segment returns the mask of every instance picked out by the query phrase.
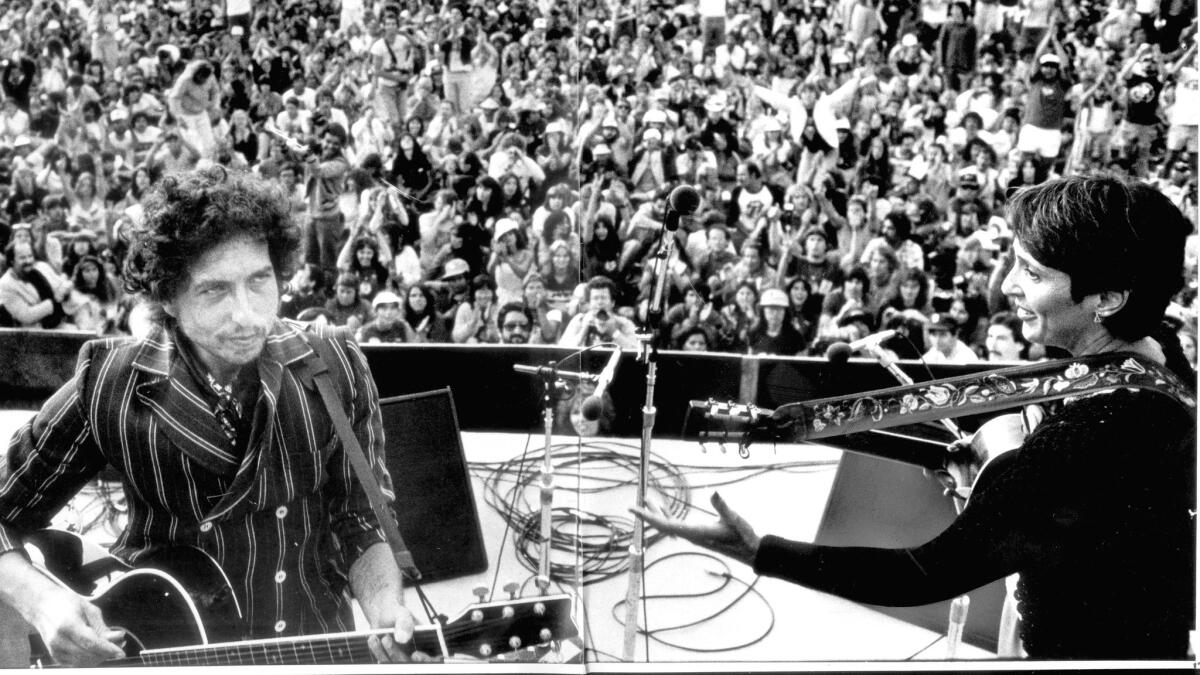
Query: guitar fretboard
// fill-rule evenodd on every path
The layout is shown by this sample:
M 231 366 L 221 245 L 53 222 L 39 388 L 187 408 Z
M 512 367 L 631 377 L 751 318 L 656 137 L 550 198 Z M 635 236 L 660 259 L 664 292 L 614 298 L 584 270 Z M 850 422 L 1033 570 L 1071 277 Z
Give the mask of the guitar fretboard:
M 251 641 L 172 649 L 145 650 L 138 655 L 143 664 L 167 666 L 186 665 L 302 665 L 375 663 L 367 643 L 370 635 L 388 635 L 390 630 L 372 631 Z

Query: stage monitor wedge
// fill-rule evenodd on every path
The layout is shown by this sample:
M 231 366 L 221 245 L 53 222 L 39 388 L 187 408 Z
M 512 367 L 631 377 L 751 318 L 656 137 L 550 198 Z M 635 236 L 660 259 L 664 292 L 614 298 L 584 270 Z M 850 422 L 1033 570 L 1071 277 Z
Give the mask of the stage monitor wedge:
M 450 388 L 440 390 L 388 398 L 380 401 L 385 439 L 385 462 L 391 476 L 396 495 L 395 507 L 400 531 L 425 582 L 476 574 L 488 569 L 488 560 Z

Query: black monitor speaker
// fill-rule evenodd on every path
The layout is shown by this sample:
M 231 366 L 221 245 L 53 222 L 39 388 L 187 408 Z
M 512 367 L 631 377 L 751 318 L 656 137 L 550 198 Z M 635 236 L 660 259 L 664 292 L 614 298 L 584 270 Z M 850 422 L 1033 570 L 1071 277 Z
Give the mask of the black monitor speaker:
M 380 401 L 385 439 L 386 464 L 391 475 L 396 495 L 395 507 L 401 533 L 425 582 L 453 578 L 486 571 L 488 560 L 451 392 L 447 389 L 387 398 Z

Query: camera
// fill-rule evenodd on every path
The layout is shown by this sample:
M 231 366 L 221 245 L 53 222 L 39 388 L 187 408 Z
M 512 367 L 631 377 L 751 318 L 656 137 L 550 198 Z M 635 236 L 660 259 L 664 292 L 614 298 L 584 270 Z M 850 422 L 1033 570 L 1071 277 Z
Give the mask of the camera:
M 610 317 L 609 313 L 606 310 L 602 309 L 595 313 L 595 317 L 597 321 L 602 322 L 607 322 Z

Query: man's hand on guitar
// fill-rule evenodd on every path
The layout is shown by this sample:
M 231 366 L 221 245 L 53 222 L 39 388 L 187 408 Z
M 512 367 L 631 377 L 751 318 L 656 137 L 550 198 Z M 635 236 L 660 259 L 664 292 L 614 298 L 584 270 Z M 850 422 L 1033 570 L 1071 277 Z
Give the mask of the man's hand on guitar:
M 415 662 L 429 662 L 433 660 L 430 656 L 421 652 L 412 650 L 412 644 L 415 628 L 415 621 L 411 612 L 400 602 L 399 598 L 376 598 L 372 601 L 360 603 L 371 628 L 393 628 L 393 635 L 373 636 L 368 639 L 368 646 L 374 658 L 380 663 Z
M 631 511 L 664 534 L 678 536 L 688 541 L 752 566 L 761 539 L 750 525 L 727 505 L 718 493 L 713 493 L 711 501 L 719 516 L 716 522 L 704 524 L 694 524 L 671 518 L 664 512 L 655 513 L 645 508 L 633 507 Z
M 92 666 L 108 660 L 125 657 L 123 648 L 125 636 L 123 631 L 110 629 L 105 623 L 99 609 L 87 600 L 64 588 L 58 588 L 51 597 L 43 597 L 39 603 L 41 609 L 31 622 L 41 635 L 55 662 L 67 666 Z

